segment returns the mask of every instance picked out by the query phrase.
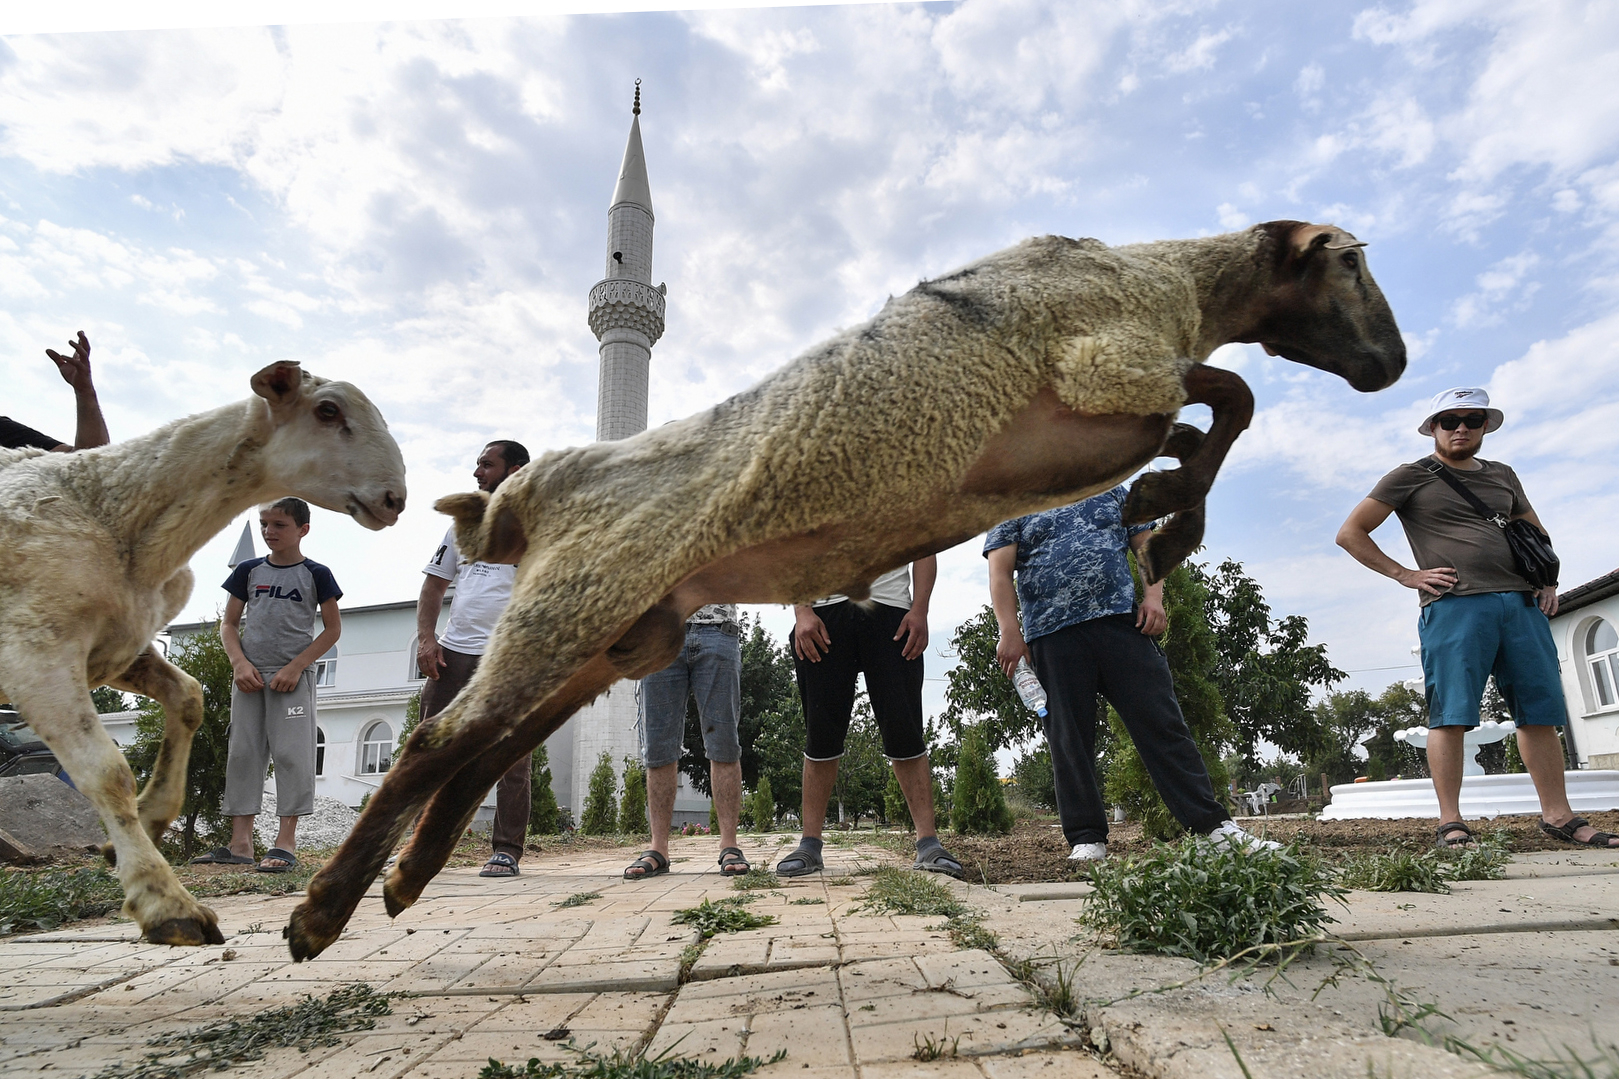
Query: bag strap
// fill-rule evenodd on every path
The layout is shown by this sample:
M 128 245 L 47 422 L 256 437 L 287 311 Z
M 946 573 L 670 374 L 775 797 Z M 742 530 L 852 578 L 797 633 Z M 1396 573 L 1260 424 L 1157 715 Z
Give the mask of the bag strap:
M 1430 456 L 1417 463 L 1419 466 L 1444 481 L 1466 500 L 1480 515 L 1502 529 L 1506 529 L 1511 520 L 1503 515 L 1493 511 L 1457 477 L 1434 457 Z

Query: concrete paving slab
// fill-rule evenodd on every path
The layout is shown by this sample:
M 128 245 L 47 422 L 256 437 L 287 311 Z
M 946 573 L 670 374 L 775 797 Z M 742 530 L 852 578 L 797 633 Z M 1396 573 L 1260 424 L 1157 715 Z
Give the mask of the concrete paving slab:
M 1451 894 L 1351 892 L 1347 909 L 1337 908 L 1330 911 L 1337 920 L 1331 931 L 1349 941 L 1486 932 L 1509 933 L 1558 928 L 1573 930 L 1619 928 L 1619 877 L 1604 874 L 1548 878 L 1522 878 L 1454 883 Z

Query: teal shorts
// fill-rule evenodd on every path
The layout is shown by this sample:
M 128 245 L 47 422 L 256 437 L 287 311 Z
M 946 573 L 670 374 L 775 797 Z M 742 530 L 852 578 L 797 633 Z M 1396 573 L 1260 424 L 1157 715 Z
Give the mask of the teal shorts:
M 1492 675 L 1511 716 L 1518 725 L 1562 726 L 1568 722 L 1557 656 L 1547 617 L 1527 592 L 1494 592 L 1442 597 L 1423 608 L 1418 626 L 1430 727 L 1452 726 L 1475 727 L 1480 723 L 1480 704 L 1488 676 Z

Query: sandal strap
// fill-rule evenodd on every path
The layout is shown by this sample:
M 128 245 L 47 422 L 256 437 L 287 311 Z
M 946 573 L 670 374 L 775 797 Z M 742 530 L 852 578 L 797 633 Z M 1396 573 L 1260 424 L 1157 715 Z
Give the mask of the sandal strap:
M 1445 837 L 1456 832 L 1460 832 L 1470 836 L 1474 834 L 1462 821 L 1454 821 L 1441 824 L 1436 830 L 1436 835 L 1441 838 Z
M 506 867 L 513 867 L 517 864 L 514 858 L 510 855 L 504 852 L 496 852 L 486 861 L 485 865 L 498 865 Z
M 719 855 L 718 863 L 723 866 L 729 862 L 746 862 L 747 860 L 741 849 L 737 847 L 725 847 L 720 850 Z

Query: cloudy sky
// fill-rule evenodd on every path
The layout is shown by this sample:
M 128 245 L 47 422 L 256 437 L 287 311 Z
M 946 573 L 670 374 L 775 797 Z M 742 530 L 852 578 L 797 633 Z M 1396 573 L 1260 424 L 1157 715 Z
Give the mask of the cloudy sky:
M 1243 346 L 1215 354 L 1252 384 L 1260 411 L 1211 495 L 1207 557 L 1243 560 L 1279 613 L 1303 613 L 1353 685 L 1375 688 L 1413 674 L 1415 595 L 1359 567 L 1331 543 L 1337 524 L 1384 470 L 1426 452 L 1414 429 L 1429 395 L 1453 384 L 1484 384 L 1509 417 L 1484 454 L 1514 464 L 1564 560 L 1566 587 L 1614 569 L 1619 508 L 1619 94 L 1619 4 L 1450 0 L 1390 4 L 966 2 L 48 33 L 0 37 L 0 411 L 70 440 L 72 399 L 42 352 L 82 327 L 92 338 L 107 419 L 116 439 L 246 395 L 250 373 L 278 358 L 357 383 L 382 407 L 408 461 L 411 511 L 381 535 L 319 510 L 306 552 L 332 566 L 353 605 L 411 598 L 445 521 L 428 509 L 439 494 L 471 488 L 470 464 L 488 437 L 517 437 L 536 451 L 587 442 L 595 429 L 596 344 L 585 322 L 585 293 L 604 271 L 605 213 L 627 132 L 633 79 L 644 80 L 643 130 L 657 220 L 654 280 L 668 281 L 669 323 L 651 364 L 651 424 L 692 413 L 748 386 L 818 339 L 873 315 L 888 295 L 1032 234 L 1057 233 L 1118 243 L 1215 233 L 1278 217 L 1333 222 L 1356 233 L 1407 337 L 1412 362 L 1405 380 L 1375 396 Z M 949 631 L 988 601 L 982 560 L 975 542 L 942 555 L 929 676 L 943 676 Z M 184 617 L 211 616 L 238 524 L 196 555 L 199 586 Z M 1393 521 L 1377 536 L 1398 559 L 1410 555 Z M 18 13 L 0 32 L 37 29 Z

